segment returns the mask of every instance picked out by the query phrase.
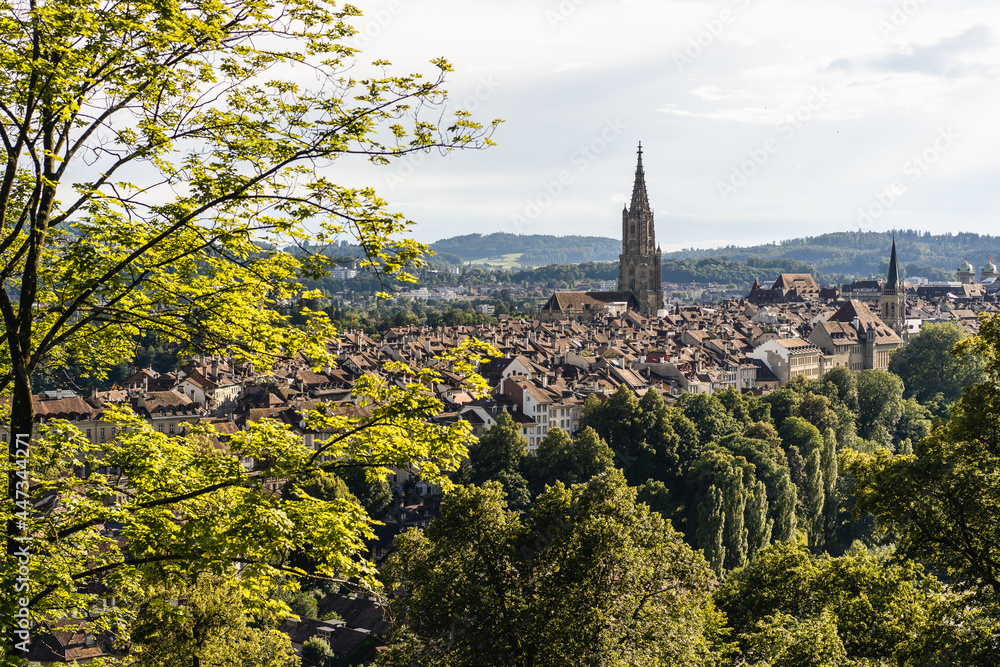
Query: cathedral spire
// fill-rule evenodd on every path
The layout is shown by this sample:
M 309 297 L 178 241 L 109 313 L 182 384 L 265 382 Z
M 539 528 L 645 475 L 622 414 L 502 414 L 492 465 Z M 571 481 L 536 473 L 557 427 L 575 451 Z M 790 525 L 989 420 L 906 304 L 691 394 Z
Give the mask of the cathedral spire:
M 639 211 L 650 211 L 645 182 L 642 161 L 642 153 L 641 142 L 639 142 L 638 149 L 638 158 L 631 202 L 629 209 L 630 213 L 634 215 Z
M 893 235 L 890 261 L 887 278 L 887 286 L 893 288 L 897 287 L 899 283 L 899 275 L 898 271 L 895 239 Z

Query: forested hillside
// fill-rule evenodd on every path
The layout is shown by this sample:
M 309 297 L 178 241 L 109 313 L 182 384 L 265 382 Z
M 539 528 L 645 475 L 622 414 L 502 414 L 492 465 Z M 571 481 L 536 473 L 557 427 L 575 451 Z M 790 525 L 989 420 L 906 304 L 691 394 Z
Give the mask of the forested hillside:
M 664 254 L 665 258 L 703 258 L 724 256 L 733 261 L 761 258 L 765 259 L 790 258 L 809 264 L 825 275 L 881 275 L 887 267 L 889 250 L 893 234 L 895 234 L 899 259 L 907 275 L 927 277 L 931 279 L 954 279 L 956 269 L 967 256 L 977 270 L 992 256 L 1000 259 L 1000 237 L 968 233 L 938 235 L 912 230 L 898 230 L 894 232 L 838 232 L 749 247 L 730 246 L 712 249 L 690 249 Z
M 978 270 L 991 256 L 1000 258 L 1000 237 L 970 233 L 936 235 L 911 229 L 892 232 L 838 232 L 749 247 L 731 246 L 709 249 L 690 249 L 664 254 L 664 280 L 671 282 L 692 282 L 749 283 L 757 276 L 763 283 L 774 279 L 771 273 L 759 272 L 758 268 L 776 268 L 780 271 L 809 272 L 833 282 L 859 277 L 880 276 L 887 270 L 889 246 L 895 232 L 902 271 L 909 277 L 923 277 L 933 280 L 954 280 L 956 268 L 967 256 Z M 616 262 L 620 251 L 620 240 L 603 237 L 524 235 L 496 233 L 488 235 L 474 234 L 443 239 L 431 245 L 437 254 L 434 259 L 439 263 L 464 262 L 520 254 L 516 262 L 525 268 L 591 262 Z M 696 260 L 716 260 L 716 264 L 706 265 Z
M 444 239 L 430 245 L 436 253 L 451 253 L 461 257 L 465 262 L 511 254 L 523 253 L 519 259 L 520 264 L 527 267 L 554 264 L 579 263 L 591 261 L 616 261 L 621 251 L 621 240 L 602 237 L 579 236 L 519 235 L 504 233 L 496 233 L 488 235 L 472 234 Z

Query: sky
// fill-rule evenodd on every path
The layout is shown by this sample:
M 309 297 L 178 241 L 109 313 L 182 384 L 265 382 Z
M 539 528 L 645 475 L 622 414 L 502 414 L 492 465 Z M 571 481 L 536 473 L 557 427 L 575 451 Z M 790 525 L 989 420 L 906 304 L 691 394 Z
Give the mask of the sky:
M 755 244 L 838 231 L 907 229 L 996 233 L 1000 194 L 1000 7 L 996 3 L 933 0 L 855 1 L 717 0 L 710 2 L 659 0 L 374 0 L 355 3 L 366 15 L 354 21 L 364 59 L 387 58 L 396 71 L 434 73 L 427 61 L 443 55 L 456 68 L 449 81 L 452 108 L 468 110 L 480 121 L 502 118 L 492 149 L 414 156 L 386 167 L 358 165 L 342 176 L 353 184 L 371 184 L 397 210 L 416 222 L 412 236 L 425 242 L 472 232 L 620 237 L 620 212 L 632 193 L 637 145 L 641 140 L 647 186 L 655 217 L 657 239 L 664 251 Z

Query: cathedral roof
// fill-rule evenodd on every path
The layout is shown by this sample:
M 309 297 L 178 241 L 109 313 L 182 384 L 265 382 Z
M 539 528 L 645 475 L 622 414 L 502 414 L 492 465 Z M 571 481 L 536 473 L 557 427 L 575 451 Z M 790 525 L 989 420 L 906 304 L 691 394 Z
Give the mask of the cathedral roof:
M 641 156 L 642 158 L 641 141 L 638 148 L 638 157 L 630 208 L 629 209 L 630 213 L 634 214 L 641 211 L 650 211 L 648 197 L 645 183 L 643 166 Z

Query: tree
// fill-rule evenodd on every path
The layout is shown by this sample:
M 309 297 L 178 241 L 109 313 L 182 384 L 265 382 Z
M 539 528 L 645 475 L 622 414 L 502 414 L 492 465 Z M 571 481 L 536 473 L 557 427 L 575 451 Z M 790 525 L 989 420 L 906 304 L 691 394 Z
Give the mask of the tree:
M 302 658 L 305 663 L 312 665 L 325 665 L 327 660 L 332 657 L 334 654 L 329 644 L 322 638 L 315 636 L 303 643 L 302 650 Z
M 635 502 L 635 493 L 616 470 L 568 488 L 558 483 L 540 496 L 525 520 L 506 509 L 498 485 L 459 488 L 442 502 L 441 516 L 422 533 L 414 530 L 399 537 L 390 568 L 390 580 L 400 587 L 395 609 L 409 620 L 409 627 L 398 629 L 382 661 L 386 665 L 422 664 L 544 667 L 571 664 L 703 665 L 712 651 L 718 619 L 706 596 L 711 573 L 701 556 L 692 551 L 658 514 Z
M 535 494 L 541 493 L 545 487 L 561 480 L 566 486 L 587 481 L 596 475 L 609 471 L 614 468 L 614 457 L 609 447 L 589 425 L 582 430 L 574 442 L 563 430 L 556 428 L 551 428 L 534 453 L 526 459 L 526 476 L 529 481 L 529 485 Z
M 894 351 L 890 359 L 889 370 L 901 378 L 906 388 L 905 396 L 916 400 L 922 404 L 940 401 L 943 408 L 960 397 L 962 388 L 975 384 L 983 379 L 982 361 L 975 355 L 968 355 L 960 360 L 953 353 L 955 346 L 968 336 L 963 328 L 954 322 L 925 323 L 905 346 Z M 945 417 L 944 413 L 938 412 L 937 417 Z
M 336 254 L 320 252 L 342 235 L 353 236 L 366 255 L 361 263 L 383 277 L 407 279 L 406 267 L 419 261 L 426 247 L 400 236 L 411 224 L 369 189 L 337 186 L 329 170 L 356 155 L 381 165 L 412 151 L 483 146 L 490 134 L 462 111 L 440 128 L 447 62 L 435 61 L 436 76 L 395 76 L 379 61 L 357 80 L 343 76 L 356 54 L 346 43 L 357 9 L 307 1 L 180 4 L 174 0 L 120 4 L 87 0 L 76 4 L 15 2 L 0 14 L 0 56 L 5 64 L 0 89 L 0 142 L 5 160 L 0 185 L 0 388 L 11 396 L 10 429 L 40 454 L 87 459 L 93 470 L 108 464 L 133 495 L 120 497 L 114 479 L 98 473 L 77 484 L 43 477 L 32 467 L 28 503 L 56 497 L 64 511 L 51 520 L 14 521 L 12 499 L 1 507 L 8 537 L 2 574 L 0 618 L 13 618 L 16 538 L 32 537 L 31 612 L 39 617 L 89 605 L 88 583 L 128 588 L 153 567 L 218 569 L 245 560 L 243 591 L 265 590 L 276 559 L 299 533 L 326 560 L 330 576 L 371 575 L 353 560 L 370 529 L 362 509 L 348 502 L 314 504 L 268 498 L 261 485 L 265 471 L 242 471 L 238 456 L 270 461 L 269 476 L 304 475 L 327 455 L 339 465 L 416 465 L 431 479 L 461 460 L 468 430 L 427 425 L 424 418 L 439 407 L 417 387 L 397 389 L 370 379 L 357 389 L 371 417 L 314 416 L 316 421 L 345 431 L 317 451 L 306 451 L 276 424 L 264 425 L 234 440 L 230 452 L 211 451 L 204 429 L 187 438 L 164 439 L 125 415 L 113 415 L 119 439 L 94 447 L 61 424 L 33 442 L 32 378 L 39 370 L 75 367 L 81 376 L 101 378 L 110 367 L 130 358 L 143 332 L 151 332 L 183 353 L 223 353 L 264 368 L 299 351 L 318 367 L 331 357 L 326 344 L 334 333 L 325 314 L 305 311 L 305 325 L 287 327 L 278 302 L 309 296 L 299 277 L 319 275 L 336 263 Z M 18 497 L 18 446 L 8 445 L 8 498 Z M 99 529 L 103 525 L 120 525 L 127 549 Z M 290 66 L 309 73 L 302 85 L 288 79 Z
M 345 467 L 338 471 L 337 475 L 345 482 L 350 492 L 361 504 L 370 516 L 377 519 L 381 517 L 383 513 L 393 500 L 392 490 L 385 476 L 380 476 L 362 467 Z
M 770 413 L 775 427 L 780 429 L 788 417 L 798 416 L 798 405 L 801 400 L 801 395 L 791 386 L 786 385 L 772 392 L 760 400 L 770 406 Z
M 840 403 L 844 405 L 850 410 L 857 410 L 857 385 L 855 375 L 847 367 L 839 366 L 830 370 L 822 376 L 823 392 L 835 403 Z
M 694 423 L 698 431 L 700 444 L 704 445 L 726 435 L 742 432 L 744 424 L 730 415 L 721 401 L 713 395 L 705 394 L 694 394 L 686 393 L 681 396 L 677 403 L 677 407 Z
M 816 552 L 821 551 L 825 545 L 824 501 L 825 497 L 825 489 L 820 449 L 815 449 L 806 457 L 805 482 L 802 491 L 802 497 L 804 509 L 804 519 L 809 545 Z
M 839 418 L 831 406 L 831 400 L 826 396 L 808 392 L 803 396 L 798 408 L 798 416 L 808 421 L 823 433 L 830 428 L 835 428 L 839 423 Z
M 953 606 L 957 599 L 912 561 L 896 562 L 882 559 L 862 548 L 853 548 L 842 557 L 813 556 L 802 544 L 776 543 L 757 552 L 746 567 L 731 573 L 716 592 L 716 602 L 727 617 L 741 654 L 749 663 L 766 664 L 894 664 L 897 652 L 907 651 L 925 633 L 932 630 L 930 608 L 940 606 Z M 839 660 L 817 656 L 811 651 L 839 653 Z
M 527 454 L 527 441 L 521 434 L 518 426 L 507 412 L 502 412 L 497 418 L 496 422 L 479 440 L 478 444 L 470 450 L 469 456 L 473 471 L 473 481 L 480 484 L 493 478 L 502 471 L 514 472 L 519 471 Z
M 871 370 L 861 370 L 857 375 L 858 401 L 858 418 L 857 423 L 859 434 L 863 438 L 875 441 L 887 447 L 892 445 L 892 435 L 903 412 L 903 382 L 889 371 Z
M 137 617 L 133 627 L 131 655 L 137 667 L 173 667 L 229 665 L 245 667 L 296 667 L 299 663 L 287 635 L 263 622 L 264 628 L 255 628 L 248 624 L 244 598 L 239 586 L 218 576 L 203 574 L 190 586 L 167 585 L 141 601 L 137 609 Z
M 981 316 L 980 333 L 961 342 L 957 349 L 959 355 L 977 354 L 982 360 L 985 380 L 964 389 L 962 397 L 953 404 L 949 423 L 937 422 L 929 436 L 913 445 L 913 454 L 894 455 L 883 449 L 868 455 L 848 451 L 843 463 L 856 479 L 857 512 L 869 512 L 875 517 L 880 533 L 897 535 L 896 549 L 903 556 L 924 560 L 946 575 L 957 590 L 970 592 L 981 604 L 979 615 L 995 628 L 1000 621 L 996 603 L 1000 594 L 1000 551 L 995 540 L 996 518 L 1000 512 L 1000 348 L 1000 323 L 996 316 Z M 992 630 L 977 635 L 985 643 L 969 648 L 969 653 L 997 655 L 995 640 L 985 638 Z M 968 616 L 971 628 L 984 627 L 973 615 Z M 956 617 L 954 608 L 942 615 Z M 970 640 L 980 631 L 969 632 Z

